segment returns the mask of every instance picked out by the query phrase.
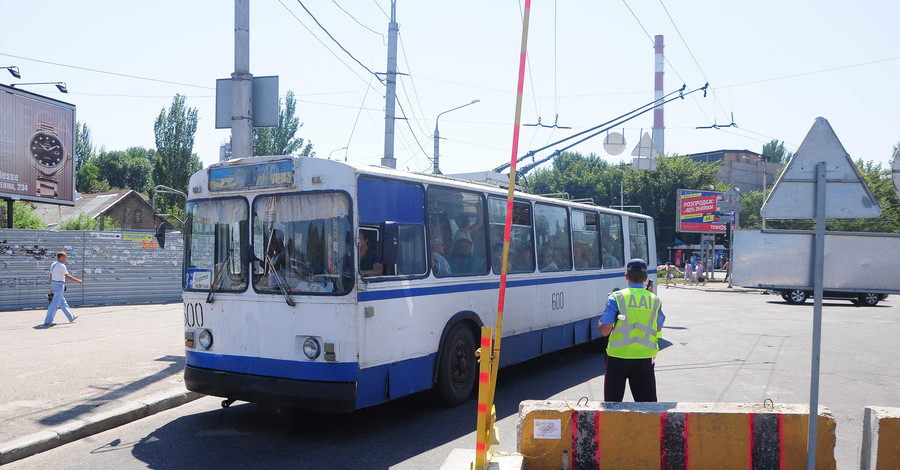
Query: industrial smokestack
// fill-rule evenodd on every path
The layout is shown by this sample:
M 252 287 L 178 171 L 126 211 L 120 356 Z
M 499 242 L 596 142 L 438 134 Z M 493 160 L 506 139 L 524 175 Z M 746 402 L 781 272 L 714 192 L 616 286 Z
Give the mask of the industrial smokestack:
M 664 74 L 663 70 L 664 58 L 663 49 L 664 47 L 662 35 L 655 35 L 655 59 L 654 94 L 655 100 L 662 100 L 664 95 L 663 88 L 663 78 Z M 664 155 L 664 110 L 662 105 L 654 109 L 653 115 L 652 144 L 656 154 Z

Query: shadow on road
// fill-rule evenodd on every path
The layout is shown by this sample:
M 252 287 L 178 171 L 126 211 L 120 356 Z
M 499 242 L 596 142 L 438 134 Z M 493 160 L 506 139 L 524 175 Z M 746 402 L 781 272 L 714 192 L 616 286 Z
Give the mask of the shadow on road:
M 366 409 L 351 414 L 329 414 L 275 410 L 251 404 L 242 404 L 179 418 L 156 430 L 133 446 L 132 454 L 152 468 L 172 468 L 189 462 L 208 468 L 386 468 L 453 441 L 476 430 L 477 403 L 475 395 L 458 407 L 447 409 L 433 403 L 427 392 Z M 498 421 L 518 413 L 519 402 L 528 399 L 545 399 L 604 373 L 604 360 L 595 345 L 584 345 L 503 369 L 499 373 L 495 404 Z
M 184 369 L 184 357 L 167 355 L 156 359 L 156 361 L 171 363 L 165 369 L 136 381 L 127 383 L 120 387 L 109 389 L 105 392 L 77 405 L 60 411 L 39 420 L 42 425 L 51 426 L 57 425 L 92 412 L 99 406 L 107 402 L 118 399 L 141 390 L 150 385 L 180 372 Z M 92 388 L 104 389 L 99 385 Z

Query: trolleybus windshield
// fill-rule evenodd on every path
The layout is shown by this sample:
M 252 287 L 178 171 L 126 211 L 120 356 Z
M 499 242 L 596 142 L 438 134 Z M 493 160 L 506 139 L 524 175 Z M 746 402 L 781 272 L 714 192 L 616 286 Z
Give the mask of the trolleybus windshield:
M 253 285 L 258 292 L 282 294 L 282 286 L 290 294 L 346 294 L 352 289 L 354 272 L 353 263 L 353 247 L 354 241 L 350 216 L 350 200 L 345 192 L 267 195 L 256 197 L 253 203 Z
M 241 197 L 193 202 L 188 202 L 186 206 L 185 235 L 185 270 L 183 284 L 184 289 L 191 290 L 230 292 L 240 292 L 246 290 L 249 277 L 243 262 L 247 257 L 249 244 L 247 238 L 248 209 L 246 200 Z

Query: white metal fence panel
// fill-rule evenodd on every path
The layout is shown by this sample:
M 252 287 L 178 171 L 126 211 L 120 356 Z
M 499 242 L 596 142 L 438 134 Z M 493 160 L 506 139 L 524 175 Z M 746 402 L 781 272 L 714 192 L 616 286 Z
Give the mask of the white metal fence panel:
M 159 248 L 151 232 L 132 231 L 112 232 L 11 230 L 4 229 L 0 231 L 0 311 L 46 307 L 50 281 L 50 266 L 56 259 L 56 252 L 63 250 L 68 252 L 67 266 L 71 275 L 84 280 L 83 286 L 73 282 L 67 282 L 66 299 L 71 306 L 138 303 L 143 302 L 177 302 L 181 300 L 181 268 L 183 256 L 183 236 L 177 232 L 167 233 L 165 249 Z

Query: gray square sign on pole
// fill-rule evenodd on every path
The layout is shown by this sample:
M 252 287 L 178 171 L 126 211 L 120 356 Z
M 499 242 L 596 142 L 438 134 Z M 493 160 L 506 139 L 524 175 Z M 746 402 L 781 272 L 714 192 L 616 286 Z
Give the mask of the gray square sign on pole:
M 277 127 L 279 118 L 278 76 L 261 76 L 252 78 L 252 127 Z M 232 125 L 232 79 L 216 79 L 216 117 L 215 128 L 220 129 L 230 129 Z

